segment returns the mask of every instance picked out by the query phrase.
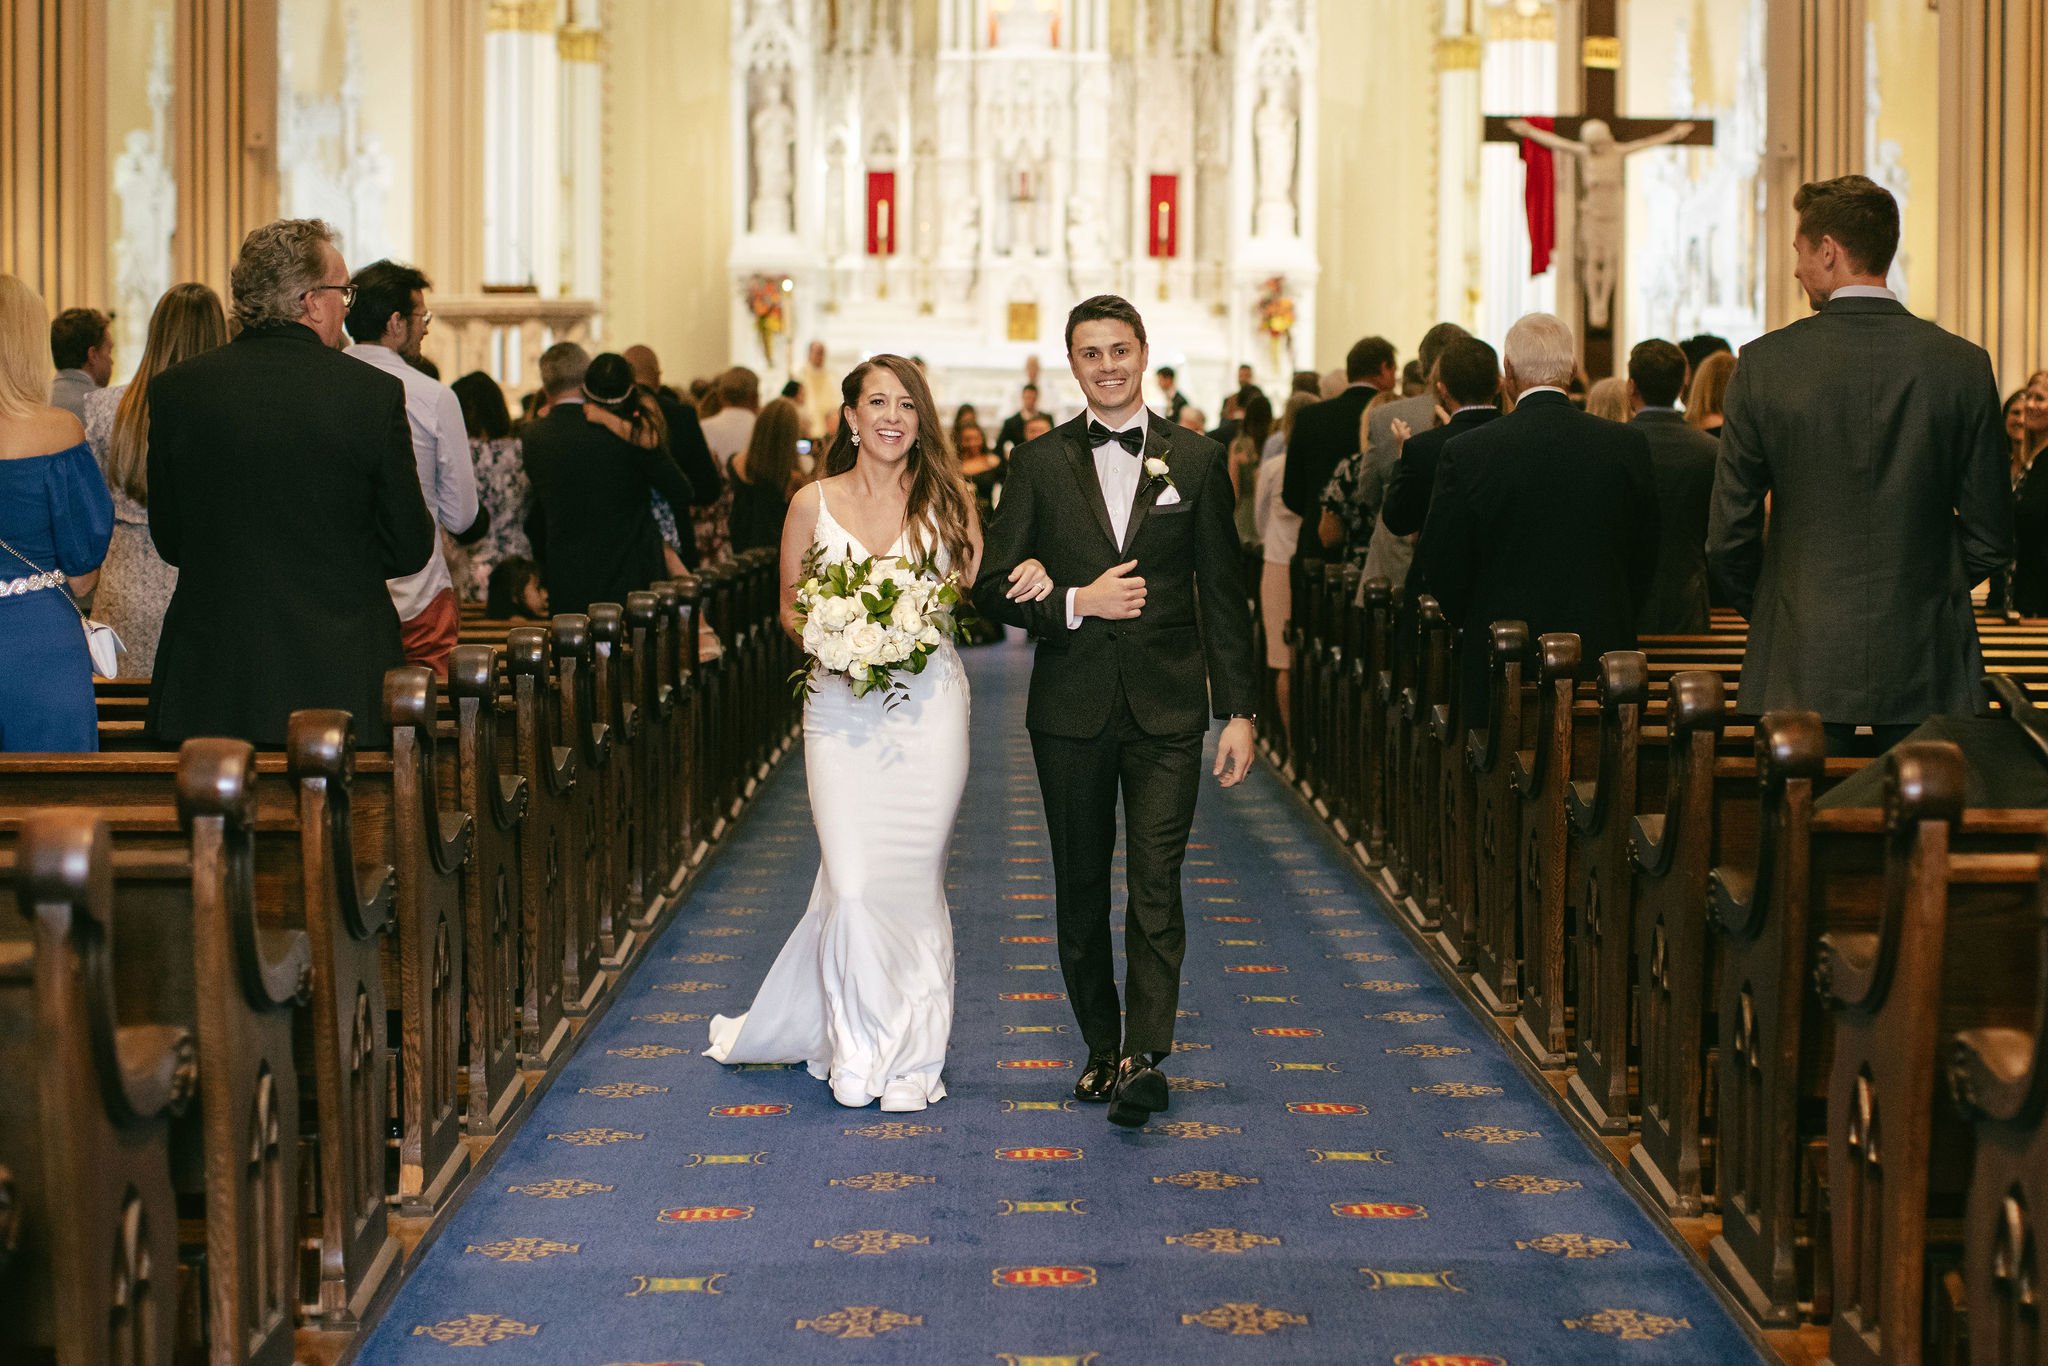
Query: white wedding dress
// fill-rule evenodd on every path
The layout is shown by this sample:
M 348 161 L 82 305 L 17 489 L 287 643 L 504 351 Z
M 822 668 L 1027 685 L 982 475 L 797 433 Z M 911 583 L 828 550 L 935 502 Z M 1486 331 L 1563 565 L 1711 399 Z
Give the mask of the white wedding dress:
M 941 1079 L 954 1004 L 954 949 L 944 884 L 949 843 L 968 768 L 969 687 L 951 642 L 942 644 L 919 675 L 902 674 L 909 696 L 890 707 L 880 691 L 855 699 L 845 675 L 819 672 L 803 716 L 808 795 L 821 847 L 821 864 L 805 915 L 778 954 L 746 1015 L 713 1018 L 706 1056 L 723 1063 L 805 1063 L 843 1105 L 864 1105 L 881 1096 L 885 1110 L 915 1110 L 946 1095 Z M 821 488 L 815 540 L 830 558 L 868 554 L 832 515 Z M 886 553 L 902 552 L 907 530 Z M 943 546 L 936 551 L 942 571 L 948 566 Z

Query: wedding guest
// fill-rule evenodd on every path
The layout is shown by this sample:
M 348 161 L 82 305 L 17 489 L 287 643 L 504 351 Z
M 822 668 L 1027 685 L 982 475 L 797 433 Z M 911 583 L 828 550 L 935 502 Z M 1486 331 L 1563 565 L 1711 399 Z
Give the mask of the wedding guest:
M 385 581 L 419 573 L 433 556 L 436 528 L 421 491 L 401 377 L 339 354 L 344 318 L 355 292 L 332 229 L 322 221 L 286 219 L 257 228 L 245 237 L 230 276 L 237 333 L 231 343 L 167 369 L 148 384 L 150 527 L 157 551 L 181 572 L 164 624 L 151 689 L 149 723 L 155 740 L 172 745 L 191 735 L 231 736 L 264 746 L 282 746 L 290 712 L 311 706 L 352 712 L 355 738 L 364 750 L 389 743 L 382 703 L 384 672 L 404 662 L 399 619 Z
M 1297 388 L 1290 393 L 1284 406 L 1278 426 L 1269 436 L 1261 453 L 1262 459 L 1269 459 L 1284 452 L 1297 416 L 1301 411 L 1319 400 L 1317 392 L 1313 389 L 1302 390 Z
M 114 343 L 111 327 L 112 315 L 88 308 L 72 308 L 62 311 L 49 327 L 49 347 L 57 372 L 49 387 L 49 403 L 83 419 L 83 402 L 86 395 L 105 386 L 112 376 Z
M 1732 348 L 1727 339 L 1717 335 L 1702 333 L 1685 339 L 1677 344 L 1686 358 L 1689 374 L 1696 373 L 1702 364 L 1711 356 L 1717 354 L 1732 354 Z
M 1721 436 L 1725 418 L 1726 396 L 1737 366 L 1736 357 L 1728 351 L 1719 351 L 1711 354 L 1695 368 L 1686 398 L 1685 419 L 1691 426 L 1717 439 Z
M 1484 644 L 1494 621 L 1523 620 L 1533 640 L 1548 632 L 1573 632 L 1581 637 L 1583 666 L 1590 669 L 1605 651 L 1634 648 L 1636 614 L 1657 558 L 1658 512 L 1647 441 L 1638 430 L 1590 417 L 1573 407 L 1566 389 L 1574 370 L 1575 339 L 1566 324 L 1550 314 L 1531 314 L 1517 321 L 1505 336 L 1505 386 L 1518 400 L 1513 412 L 1453 437 L 1442 448 L 1415 561 L 1448 620 L 1461 630 L 1467 646 L 1459 652 L 1459 708 L 1467 726 L 1485 724 L 1489 660 Z
M 227 344 L 226 316 L 218 295 L 205 284 L 188 283 L 174 286 L 155 305 L 137 372 L 127 384 L 92 391 L 85 398 L 85 432 L 112 495 L 116 522 L 94 599 L 94 617 L 113 628 L 124 644 L 120 665 L 123 676 L 148 677 L 153 671 L 164 615 L 177 582 L 177 571 L 158 556 L 149 531 L 147 460 L 150 417 L 148 382 L 175 364 Z
M 524 457 L 535 500 L 536 538 L 550 603 L 556 612 L 581 613 L 594 601 L 625 602 L 627 593 L 642 590 L 667 571 L 649 495 L 658 492 L 673 506 L 689 506 L 694 492 L 663 444 L 643 445 L 620 432 L 636 432 L 642 423 L 621 419 L 616 411 L 590 413 L 589 406 L 638 404 L 630 367 L 616 355 L 590 360 L 579 345 L 564 342 L 548 349 L 541 358 L 541 378 L 550 398 L 550 414 L 525 434 Z M 643 420 L 649 426 L 660 417 L 657 409 Z
M 1931 716 L 1982 707 L 1984 664 L 1970 594 L 2013 556 L 2013 502 L 1993 364 L 1984 349 L 1913 315 L 1884 283 L 1901 239 L 1899 207 L 1890 192 L 1861 175 L 1804 184 L 1795 195 L 1794 275 L 1817 312 L 1748 343 L 1729 389 L 1707 548 L 1710 578 L 1724 600 L 1750 622 L 1736 709 L 1749 716 L 1784 707 L 1818 711 L 1831 755 L 1859 749 L 1858 727 L 1869 727 L 1875 750 L 1886 750 Z
M 1003 456 L 987 448 L 982 429 L 974 419 L 976 411 L 972 405 L 962 405 L 956 412 L 953 442 L 961 473 L 967 477 L 972 487 L 980 525 L 988 525 L 998 498 L 1007 463 Z M 1006 636 L 1006 627 L 992 616 L 984 614 L 971 620 L 960 640 L 962 645 L 979 645 L 999 642 Z
M 1625 397 L 1633 413 L 1629 423 L 1649 441 L 1652 477 L 1659 506 L 1660 540 L 1656 566 L 1638 613 L 1638 634 L 1700 633 L 1708 630 L 1710 613 L 1705 546 L 1719 445 L 1683 420 L 1675 405 L 1687 372 L 1683 352 L 1671 342 L 1652 339 L 1638 344 L 1629 355 Z
M 1256 519 L 1257 480 L 1263 454 L 1272 434 L 1274 424 L 1271 403 L 1261 391 L 1253 389 L 1247 399 L 1237 428 L 1227 449 L 1229 472 L 1236 495 L 1236 523 L 1241 542 L 1249 546 L 1259 540 Z
M 92 665 L 73 595 L 90 595 L 111 536 L 114 508 L 74 413 L 48 404 L 52 375 L 48 312 L 41 298 L 16 276 L 0 273 L 0 538 L 7 546 L 0 550 L 0 751 L 92 752 L 98 748 Z
M 985 430 L 980 426 L 977 407 L 971 403 L 959 405 L 956 409 L 952 427 L 956 450 L 962 431 L 971 426 L 977 431 L 977 445 L 985 454 L 989 446 Z
M 1219 405 L 1219 410 L 1228 416 L 1231 403 L 1235 400 L 1241 403 L 1249 391 L 1256 387 L 1254 367 L 1247 363 L 1240 363 L 1236 368 L 1236 381 L 1234 387 Z
M 356 272 L 345 327 L 354 342 L 344 354 L 400 379 L 405 391 L 407 416 L 421 489 L 438 524 L 461 545 L 473 544 L 488 531 L 488 515 L 481 515 L 474 465 L 460 402 L 450 388 L 408 362 L 419 354 L 433 317 L 424 300 L 432 282 L 415 267 L 380 259 Z M 405 660 L 426 666 L 444 681 L 459 634 L 459 614 L 452 578 L 437 535 L 427 564 L 417 573 L 393 579 L 388 585 L 399 617 Z
M 1291 607 L 1290 565 L 1300 533 L 1300 517 L 1286 506 L 1281 497 L 1287 456 L 1283 433 L 1275 433 L 1284 443 L 1277 449 L 1269 450 L 1257 469 L 1255 483 L 1255 530 L 1262 549 L 1262 574 L 1260 582 L 1260 605 L 1266 645 L 1265 657 L 1272 679 L 1283 736 L 1291 727 L 1290 683 L 1291 653 L 1287 632 Z M 1314 399 L 1313 395 L 1299 390 L 1289 398 L 1289 417 Z
M 2048 617 L 2048 462 L 2039 457 L 2048 447 L 2048 369 L 2034 373 L 2022 393 L 2018 411 L 2021 436 L 2014 457 L 2022 472 L 2016 489 L 2015 544 L 2011 605 L 2025 617 Z
M 1183 402 L 1173 420 L 1178 426 L 1199 434 L 1206 434 L 1207 421 L 1206 414 L 1198 407 L 1190 403 Z
M 444 546 L 452 578 L 462 601 L 480 602 L 486 599 L 492 571 L 499 563 L 514 557 L 530 557 L 533 552 L 524 526 L 531 509 L 531 490 L 525 473 L 520 442 L 513 432 L 503 389 L 492 377 L 479 369 L 457 379 L 451 387 L 460 405 L 481 511 L 488 524 L 484 535 L 469 546 Z
M 1627 380 L 1620 377 L 1608 377 L 1595 382 L 1587 392 L 1585 410 L 1590 415 L 1617 422 L 1627 422 L 1631 415 Z
M 530 559 L 514 555 L 500 561 L 489 572 L 484 611 L 488 619 L 495 621 L 523 619 L 550 620 L 550 604 L 539 567 Z
M 1296 552 L 1299 559 L 1341 559 L 1341 546 L 1328 546 L 1321 537 L 1321 515 L 1324 491 L 1343 460 L 1361 449 L 1361 422 L 1368 405 L 1378 394 L 1393 389 L 1399 381 L 1394 347 L 1382 337 L 1366 337 L 1355 343 L 1348 353 L 1336 393 L 1301 413 L 1290 434 L 1287 482 L 1281 494 L 1289 509 L 1302 518 L 1301 539 Z
M 1321 376 L 1313 370 L 1298 370 L 1292 373 L 1290 384 L 1290 393 L 1305 393 L 1315 397 L 1319 395 Z
M 1012 449 L 1026 439 L 1023 428 L 1032 417 L 1038 415 L 1040 392 L 1036 384 L 1028 383 L 1021 389 L 1019 409 L 1004 420 L 999 432 L 996 445 L 999 454 L 1007 456 Z
M 799 401 L 802 436 L 815 442 L 829 440 L 836 428 L 839 418 L 839 397 L 837 379 L 827 371 L 827 348 L 822 340 L 813 340 L 807 347 L 805 364 L 791 377 L 802 385 L 802 396 Z
M 632 369 L 636 385 L 656 403 L 664 423 L 669 452 L 693 488 L 696 509 L 710 509 L 726 491 L 725 478 L 706 441 L 696 407 L 661 382 L 660 360 L 652 349 L 642 344 L 629 347 L 622 354 Z M 657 493 L 654 497 L 656 519 L 663 541 L 682 569 L 693 570 L 701 563 L 694 528 L 685 536 L 675 510 Z
M 1403 366 L 1401 380 L 1401 398 L 1413 398 L 1424 394 L 1428 387 L 1428 382 L 1422 362 L 1417 358 L 1410 361 Z
M 804 481 L 798 462 L 802 412 L 794 400 L 779 398 L 762 407 L 747 449 L 735 457 L 729 471 L 732 486 L 731 543 L 735 554 L 758 548 L 778 549 L 791 498 Z
M 719 376 L 713 392 L 716 408 L 708 412 L 700 409 L 702 433 L 719 473 L 723 476 L 734 456 L 747 447 L 760 405 L 758 374 L 744 367 L 733 367 Z M 696 508 L 693 519 L 697 553 L 701 564 L 718 564 L 729 558 L 729 523 L 731 495 L 729 488 L 708 504 Z
M 1189 401 L 1184 393 L 1178 391 L 1176 370 L 1170 366 L 1159 366 L 1155 372 L 1155 382 L 1162 397 L 1155 410 L 1172 422 L 1179 423 L 1183 412 Z

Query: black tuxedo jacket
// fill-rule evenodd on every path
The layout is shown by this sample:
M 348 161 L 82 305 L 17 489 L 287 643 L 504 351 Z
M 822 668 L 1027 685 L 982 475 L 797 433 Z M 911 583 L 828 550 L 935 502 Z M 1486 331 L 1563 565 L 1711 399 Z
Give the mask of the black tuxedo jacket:
M 580 403 L 556 405 L 545 418 L 528 426 L 523 435 L 523 458 L 534 496 L 544 579 L 554 613 L 582 613 L 595 601 L 624 603 L 627 592 L 643 590 L 664 572 L 661 544 L 651 509 L 650 491 L 659 491 L 686 525 L 693 489 L 664 446 L 648 450 L 621 439 L 588 420 Z
M 1341 556 L 1342 546 L 1325 551 L 1318 534 L 1322 492 L 1343 458 L 1360 450 L 1360 427 L 1364 410 L 1378 391 L 1370 385 L 1354 385 L 1333 397 L 1304 407 L 1297 415 L 1288 440 L 1281 495 L 1283 504 L 1302 519 L 1296 555 L 1317 558 Z
M 1605 651 L 1634 648 L 1637 611 L 1657 561 L 1659 514 L 1648 442 L 1639 430 L 1580 412 L 1559 392 L 1527 394 L 1513 413 L 1451 438 L 1443 448 L 1416 559 L 1449 620 L 1462 626 L 1467 647 L 1459 653 L 1462 714 L 1476 723 L 1486 716 L 1488 626 L 1501 619 L 1526 621 L 1532 643 L 1544 632 L 1575 632 L 1581 637 L 1582 664 L 1588 671 Z
M 1110 519 L 1087 439 L 1087 412 L 1013 452 L 1002 502 L 988 529 L 974 600 L 983 614 L 1030 630 L 1038 641 L 1026 724 L 1033 730 L 1084 740 L 1102 733 L 1119 689 L 1139 726 L 1157 735 L 1204 731 L 1210 718 L 1255 710 L 1250 612 L 1234 518 L 1235 500 L 1222 449 L 1207 438 L 1151 416 L 1144 455 L 1166 460 L 1179 503 L 1158 507 L 1165 483 L 1141 475 L 1122 546 L 1113 541 Z M 1134 558 L 1148 596 L 1140 616 L 1123 622 L 1087 617 L 1072 631 L 1066 625 L 1067 590 L 1088 585 L 1110 568 Z M 1045 565 L 1056 587 L 1041 603 L 1018 603 L 1005 598 L 1008 575 L 1022 560 L 1035 557 Z
M 245 330 L 232 343 L 169 368 L 149 383 L 148 465 L 151 536 L 161 557 L 180 571 L 167 611 L 151 687 L 149 718 L 154 737 L 168 744 L 196 735 L 229 736 L 266 746 L 283 746 L 290 712 L 307 707 L 343 708 L 354 715 L 354 738 L 366 749 L 389 743 L 382 703 L 383 672 L 404 662 L 398 620 L 385 580 L 418 572 L 431 556 L 437 529 L 422 497 L 400 380 L 324 345 L 310 329 L 297 323 Z

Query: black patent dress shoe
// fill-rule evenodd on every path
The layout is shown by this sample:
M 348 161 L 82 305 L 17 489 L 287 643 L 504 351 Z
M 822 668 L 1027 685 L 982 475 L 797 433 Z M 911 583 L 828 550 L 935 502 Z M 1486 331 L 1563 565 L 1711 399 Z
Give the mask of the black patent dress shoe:
M 1167 1110 L 1169 1102 L 1169 1089 L 1164 1075 L 1147 1058 L 1131 1057 L 1121 1061 L 1111 1094 L 1108 1118 L 1112 1123 L 1125 1127 L 1139 1127 L 1145 1124 L 1153 1113 Z
M 1083 1102 L 1102 1103 L 1109 1099 L 1116 1079 L 1118 1058 L 1114 1050 L 1091 1052 L 1074 1088 L 1074 1096 Z

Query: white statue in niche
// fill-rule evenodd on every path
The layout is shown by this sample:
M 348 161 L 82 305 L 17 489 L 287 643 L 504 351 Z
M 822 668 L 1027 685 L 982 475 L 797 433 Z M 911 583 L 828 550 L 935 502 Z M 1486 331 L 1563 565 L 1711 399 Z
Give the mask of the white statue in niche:
M 1257 181 L 1257 197 L 1253 232 L 1259 236 L 1291 236 L 1296 229 L 1292 195 L 1298 143 L 1298 121 L 1284 90 L 1277 84 L 1265 85 L 1253 118 Z
M 758 234 L 786 234 L 792 230 L 791 196 L 795 117 L 780 79 L 772 79 L 765 86 L 765 98 L 751 119 L 752 157 L 755 181 L 751 210 L 752 231 Z
M 1577 251 L 1589 328 L 1604 328 L 1609 325 L 1617 262 L 1621 254 L 1624 227 L 1623 158 L 1636 152 L 1679 141 L 1690 135 L 1696 124 L 1685 120 L 1655 134 L 1627 143 L 1618 143 L 1604 119 L 1587 119 L 1581 126 L 1581 140 L 1574 140 L 1537 128 L 1521 119 L 1510 119 L 1508 130 L 1559 153 L 1578 158 L 1580 190 Z

